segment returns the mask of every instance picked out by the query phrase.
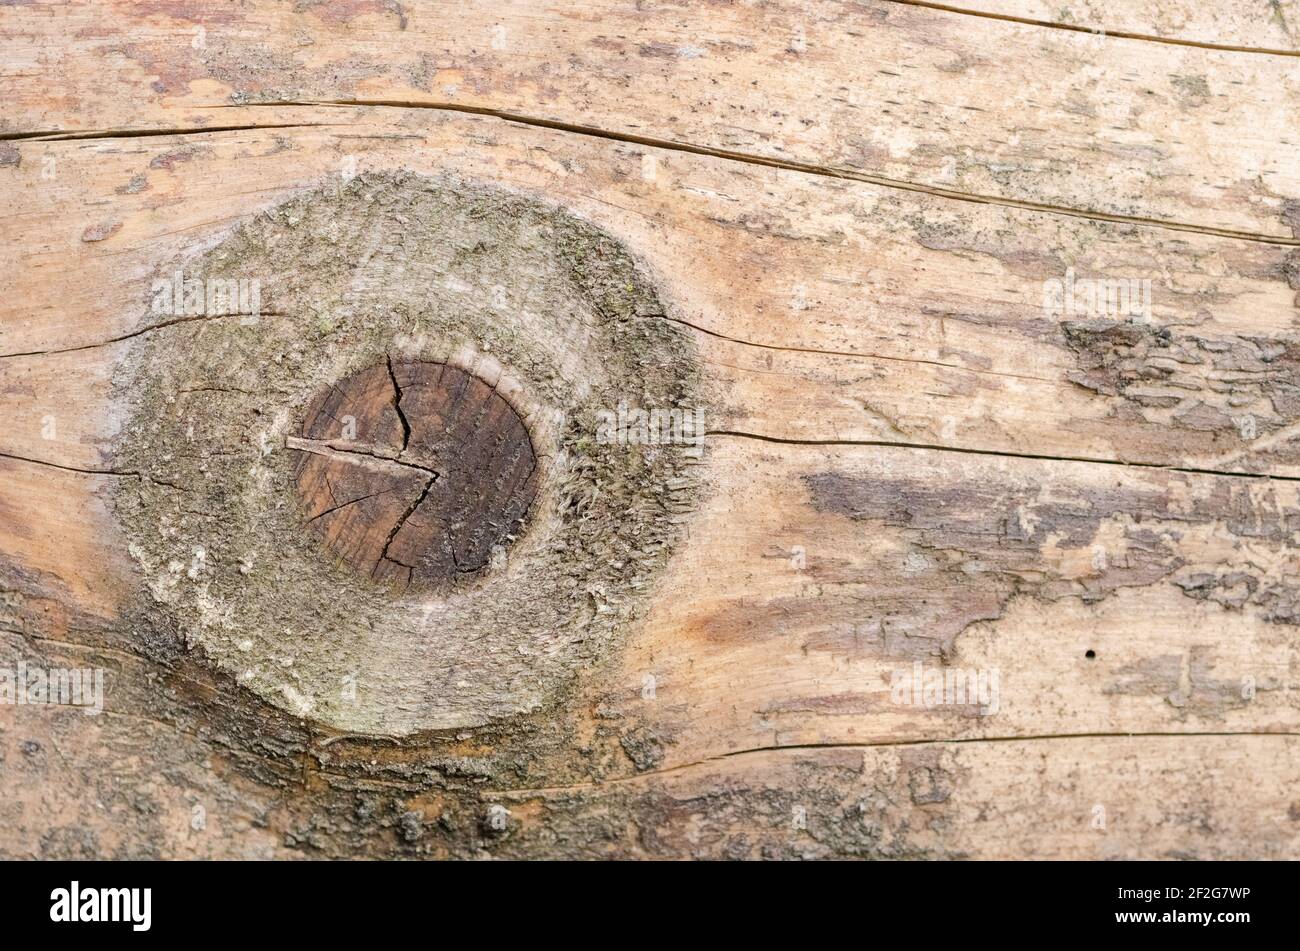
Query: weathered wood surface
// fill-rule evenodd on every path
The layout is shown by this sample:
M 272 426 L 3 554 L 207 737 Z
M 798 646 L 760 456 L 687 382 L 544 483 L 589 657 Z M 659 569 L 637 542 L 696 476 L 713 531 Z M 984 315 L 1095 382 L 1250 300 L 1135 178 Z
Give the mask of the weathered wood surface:
M 1046 0 L 954 0 L 950 3 L 930 3 L 925 0 L 904 0 L 920 6 L 961 11 L 976 15 L 997 17 L 1066 29 L 1090 31 L 1098 35 L 1131 37 L 1246 52 L 1268 52 L 1294 55 L 1300 51 L 1300 9 L 1293 0 L 1278 0 L 1262 4 L 1251 0 L 1219 0 L 1210 4 L 1189 0 L 1133 0 L 1118 5 L 1092 0 L 1065 6 Z
M 540 16 L 532 2 L 398 5 L 377 2 L 231 6 L 225 3 L 20 5 L 8 14 L 6 134 L 77 134 L 335 121 L 329 109 L 286 111 L 287 102 L 396 104 L 478 110 L 833 171 L 980 200 L 1049 207 L 1124 220 L 1135 218 L 1297 242 L 1294 100 L 1298 79 L 1296 59 L 1097 36 L 893 2 L 670 5 L 649 16 L 638 4 L 620 0 L 552 5 Z M 1261 8 L 1256 18 L 1268 22 L 1282 11 Z
M 982 857 L 1295 857 L 1300 851 L 1296 781 L 1298 396 L 1295 114 L 1298 73 L 1285 27 L 1237 6 L 1127 3 L 1097 13 L 1116 38 L 896 2 L 847 5 L 530 8 L 505 4 L 391 10 L 380 5 L 19 5 L 0 12 L 8 88 L 0 180 L 6 200 L 0 330 L 0 572 L 4 661 L 107 668 L 105 715 L 0 706 L 6 855 L 538 855 Z M 297 194 L 397 171 L 491 185 L 565 209 L 611 234 L 643 267 L 670 322 L 698 352 L 709 415 L 699 497 L 642 616 L 537 711 L 458 731 L 346 730 L 281 710 L 141 614 L 142 579 L 112 501 L 162 472 L 119 465 L 132 422 L 121 367 L 148 341 L 189 339 L 238 317 L 163 319 L 149 312 L 151 282 Z M 1153 281 L 1151 322 L 1073 319 L 1044 313 L 1044 283 L 1078 274 Z M 897 703 L 890 679 L 915 665 L 999 672 L 998 710 Z M 265 325 L 306 329 L 312 314 L 277 307 L 275 279 L 305 265 L 289 258 L 267 282 Z M 198 415 L 221 380 L 198 362 L 175 396 Z M 988 3 L 976 12 L 1054 23 L 1035 3 Z

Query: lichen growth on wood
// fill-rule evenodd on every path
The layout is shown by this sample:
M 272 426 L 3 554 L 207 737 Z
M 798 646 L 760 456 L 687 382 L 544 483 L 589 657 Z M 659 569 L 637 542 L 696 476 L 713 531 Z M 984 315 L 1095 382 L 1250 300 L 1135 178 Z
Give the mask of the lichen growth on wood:
M 701 405 L 698 361 L 687 333 L 666 319 L 648 279 L 614 238 L 558 209 L 518 196 L 448 181 L 386 173 L 323 188 L 265 212 L 184 267 L 187 276 L 259 279 L 265 312 L 259 317 L 212 317 L 141 338 L 118 372 L 119 397 L 131 408 L 114 453 L 118 464 L 144 476 L 119 490 L 114 502 L 146 584 L 145 616 L 177 627 L 187 642 L 257 695 L 296 715 L 347 732 L 387 736 L 477 726 L 548 707 L 581 669 L 600 662 L 640 614 L 698 490 L 693 459 L 678 446 L 604 444 L 595 438 L 597 414 L 619 405 L 696 408 Z M 522 535 L 495 569 L 464 591 L 400 595 L 332 560 L 302 524 L 286 443 L 311 395 L 356 369 L 387 358 L 459 361 L 479 368 L 527 419 L 542 468 L 539 496 Z

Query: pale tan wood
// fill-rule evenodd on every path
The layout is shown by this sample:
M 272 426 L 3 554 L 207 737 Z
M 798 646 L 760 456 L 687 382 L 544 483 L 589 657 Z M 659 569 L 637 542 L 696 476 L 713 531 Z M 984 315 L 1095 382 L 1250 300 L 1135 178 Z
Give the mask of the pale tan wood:
M 937 452 L 867 447 L 791 447 L 720 437 L 710 442 L 712 489 L 665 584 L 674 594 L 660 602 L 622 658 L 618 710 L 658 739 L 666 768 L 746 749 L 1007 736 L 1169 732 L 1295 732 L 1298 726 L 1293 584 L 1296 556 L 1286 514 L 1297 502 L 1293 484 L 1127 470 L 1073 463 L 981 458 Z M 895 675 L 909 676 L 915 664 L 1000 672 L 1000 705 L 993 715 L 980 715 L 968 707 L 900 705 L 890 693 Z M 653 696 L 642 695 L 645 677 L 653 677 Z
M 3 458 L 0 485 L 0 507 L 3 511 L 5 564 L 12 576 L 5 578 L 5 591 L 18 592 L 18 580 L 26 581 L 38 595 L 34 602 L 16 592 L 9 608 L 38 609 L 42 628 L 65 632 L 72 616 L 108 621 L 117 620 L 119 608 L 136 583 L 125 555 L 125 544 L 103 499 L 117 477 L 98 476 Z
M 760 858 L 1209 859 L 1291 859 L 1297 848 L 1293 777 L 1298 769 L 1295 737 L 1102 737 L 762 751 L 597 785 L 484 793 L 484 808 L 470 810 L 438 790 L 406 782 L 388 763 L 359 780 L 319 772 L 279 773 L 282 785 L 252 781 L 220 740 L 137 717 L 99 717 L 24 708 L 8 718 L 0 743 L 12 781 L 6 800 L 6 855 L 17 857 L 291 858 L 353 855 L 366 851 L 436 858 L 465 855 L 649 858 Z M 302 805 L 332 783 L 351 808 L 309 812 Z M 478 852 L 450 853 L 437 836 L 448 827 Z M 98 801 L 112 821 L 87 822 L 86 801 Z M 83 648 L 67 647 L 58 656 L 72 663 L 97 658 Z M 487 832 L 493 805 L 505 829 Z M 140 804 L 149 808 L 147 821 L 137 819 Z M 130 655 L 113 662 L 125 669 Z
M 989 204 L 565 130 L 423 108 L 247 107 L 220 113 L 289 128 L 4 143 L 0 348 L 0 591 L 4 660 L 106 666 L 113 686 L 105 717 L 1 706 L 6 826 L 0 853 L 12 856 L 432 856 L 1295 857 L 1296 599 L 1296 249 L 1280 244 Z M 193 334 L 206 322 L 164 321 L 148 311 L 150 283 L 266 209 L 351 174 L 400 171 L 456 178 L 543 199 L 598 224 L 630 249 L 700 353 L 711 410 L 700 501 L 644 619 L 611 657 L 592 658 L 559 709 L 491 731 L 353 737 L 259 699 L 190 650 L 138 621 L 142 579 L 108 499 L 146 477 L 114 461 L 133 394 L 121 388 L 123 362 L 149 338 Z M 652 45 L 690 22 L 602 8 L 566 18 L 498 5 L 461 15 L 462 27 L 505 23 L 506 49 L 478 48 L 476 69 L 512 84 L 457 82 L 470 103 L 557 117 L 590 108 L 616 132 L 772 155 L 798 110 L 779 115 L 782 94 L 812 105 L 823 77 L 864 69 L 863 48 L 886 64 L 926 44 L 921 85 L 1004 104 L 990 78 L 1009 61 L 1005 29 L 1050 49 L 1070 32 L 886 3 L 805 11 L 807 49 L 785 52 L 786 73 L 769 69 L 769 23 L 793 24 L 793 8 L 737 8 L 715 16 L 706 57 L 661 57 Z M 407 99 L 416 93 L 395 79 L 406 59 L 452 41 L 386 26 L 393 14 L 336 8 L 123 12 L 138 43 L 126 55 L 107 51 L 123 24 L 76 47 L 99 77 L 78 73 L 55 29 L 102 24 L 105 12 L 89 7 L 5 10 L 17 73 L 45 59 L 64 71 L 64 101 L 37 97 L 33 76 L 15 76 L 14 118 L 48 128 L 161 129 L 195 123 L 242 81 L 279 95 L 292 82 L 321 98 Z M 1251 111 L 1291 103 L 1290 60 L 1126 40 L 1127 68 L 1199 67 L 1217 84 L 1259 83 L 1215 119 L 1193 117 L 1167 192 L 1130 183 L 1144 207 L 1206 225 L 1192 170 L 1233 196 L 1213 213 L 1278 238 L 1276 208 L 1232 191 L 1251 154 L 1283 162 L 1289 146 Z M 1106 325 L 1072 329 L 1043 311 L 1043 287 L 1070 268 L 1091 276 L 1152 278 L 1154 337 L 1112 338 Z M 896 703 L 890 682 L 916 665 L 999 673 L 997 711 Z M 203 80 L 234 34 L 254 27 L 312 68 L 267 54 L 267 72 Z M 550 76 L 509 58 L 519 36 L 608 59 L 605 68 Z M 789 139 L 825 166 L 857 148 L 844 112 Z M 911 103 L 898 121 L 950 145 L 1006 127 L 1007 111 L 957 134 Z M 350 42 L 368 82 L 340 91 L 325 64 Z M 1095 211 L 1105 144 L 1092 143 L 1074 173 Z M 906 181 L 924 180 L 932 160 L 922 141 L 893 158 Z M 1051 113 L 1030 145 L 1050 155 L 1076 127 Z M 941 80 L 938 58 L 975 50 L 967 87 Z M 167 86 L 123 109 L 121 92 L 152 68 Z M 1038 185 L 1013 171 L 1006 195 L 1038 201 Z M 302 313 L 277 310 L 272 280 L 264 322 L 302 322 Z M 1114 67 L 1082 104 L 1113 101 Z M 203 24 L 209 47 L 171 46 Z M 1037 53 L 1022 68 L 1066 69 Z M 1168 102 L 1140 122 L 1172 122 Z M 1241 146 L 1230 161 L 1205 144 Z M 721 38 L 763 37 L 733 50 Z
M 669 316 L 695 328 L 720 406 L 712 428 L 797 440 L 862 440 L 1288 475 L 1300 473 L 1291 434 L 1300 417 L 1285 395 L 1300 383 L 1294 359 L 1295 252 L 1275 246 L 1092 222 L 1029 211 L 972 205 L 792 172 L 748 169 L 725 160 L 607 142 L 486 119 L 409 111 L 397 127 L 358 120 L 353 130 L 267 130 L 90 142 L 19 143 L 27 162 L 5 170 L 17 189 L 14 213 L 2 226 L 15 242 L 8 297 L 0 301 L 0 344 L 9 355 L 87 347 L 73 352 L 0 360 L 15 425 L 0 434 L 0 450 L 25 457 L 96 469 L 119 422 L 113 413 L 80 412 L 108 394 L 112 367 L 132 341 L 97 347 L 163 322 L 149 312 L 150 288 L 173 262 L 211 244 L 238 221 L 237 205 L 251 213 L 308 186 L 336 179 L 345 156 L 363 170 L 408 168 L 436 175 L 447 170 L 562 202 L 630 243 L 662 285 Z M 1170 335 L 1165 343 L 1118 344 L 1127 382 L 1092 377 L 1091 360 L 1111 353 L 1104 324 L 1073 340 L 1043 307 L 1044 283 L 1062 278 L 1068 266 L 1093 276 L 1151 275 L 1153 325 Z M 103 241 L 81 241 L 84 229 L 101 220 L 122 227 Z M 46 157 L 63 171 L 48 182 L 39 176 Z M 42 419 L 57 415 L 56 440 L 44 439 Z M 271 281 L 264 320 L 277 320 Z M 118 194 L 139 175 L 146 187 Z M 647 158 L 654 162 L 654 180 L 642 177 Z
M 1124 0 L 1120 2 L 1085 0 L 1065 5 L 1049 0 L 950 0 L 946 3 L 929 4 L 923 0 L 916 0 L 918 5 L 950 8 L 975 15 L 1002 16 L 1114 35 L 1120 33 L 1166 40 L 1176 43 L 1203 44 L 1261 52 L 1300 53 L 1300 6 L 1292 0 L 1274 0 L 1264 3 L 1253 0 Z
M 1288 515 L 1298 502 L 1294 484 L 1034 460 L 1007 460 L 878 447 L 791 447 L 720 436 L 709 441 L 709 487 L 689 540 L 664 583 L 665 597 L 615 666 L 595 682 L 590 702 L 643 725 L 672 765 L 762 746 L 1120 732 L 1283 732 L 1296 730 L 1294 625 L 1300 612 Z M 101 503 L 109 479 L 8 461 L 6 564 L 21 565 L 58 609 L 113 619 L 117 601 L 131 588 L 132 567 L 111 515 Z M 1001 707 L 991 718 L 962 709 L 900 705 L 890 698 L 891 677 L 917 663 L 1000 671 Z M 641 695 L 647 675 L 657 684 L 652 696 Z
M 534 119 L 873 176 L 945 192 L 1263 236 L 1295 243 L 1299 193 L 1293 121 L 1298 77 L 1295 59 L 1105 37 L 887 2 L 676 7 L 651 16 L 625 0 L 551 6 L 539 17 L 532 3 L 491 1 L 392 8 L 330 2 L 301 8 L 195 3 L 172 9 L 86 2 L 6 8 L 1 26 L 9 38 L 5 133 L 20 134 L 272 125 L 294 121 L 266 104 L 300 101 L 391 103 L 502 111 Z M 73 53 L 65 37 L 80 37 Z
M 1207 737 L 1116 737 L 816 750 L 770 751 L 714 761 L 660 776 L 641 777 L 595 789 L 502 795 L 522 836 L 551 827 L 580 829 L 615 810 L 642 817 L 603 848 L 614 856 L 684 855 L 719 858 L 812 858 L 850 855 L 881 858 L 1078 859 L 1285 858 L 1297 848 L 1294 792 L 1279 776 L 1294 775 L 1297 754 L 1295 737 Z M 744 790 L 739 799 L 756 807 L 737 810 L 715 798 L 719 789 Z M 1278 773 L 1256 778 L 1261 760 L 1279 765 Z M 1185 815 L 1205 817 L 1206 825 L 1188 825 Z

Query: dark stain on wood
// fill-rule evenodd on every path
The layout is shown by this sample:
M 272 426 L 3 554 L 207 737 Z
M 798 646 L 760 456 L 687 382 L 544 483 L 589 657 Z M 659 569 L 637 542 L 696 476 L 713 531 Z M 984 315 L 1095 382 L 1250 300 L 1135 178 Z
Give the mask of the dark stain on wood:
M 1061 324 L 1065 340 L 1080 366 L 1066 375 L 1072 383 L 1104 396 L 1121 397 L 1126 403 L 1115 412 L 1134 423 L 1145 421 L 1154 426 L 1153 440 L 1163 439 L 1185 453 L 1189 447 L 1206 454 L 1252 450 L 1227 464 L 1246 471 L 1264 470 L 1270 465 L 1295 461 L 1294 449 L 1288 442 L 1256 444 L 1255 437 L 1271 435 L 1293 424 L 1300 415 L 1300 349 L 1294 335 L 1210 338 L 1141 323 L 1102 319 Z
M 814 510 L 865 524 L 906 543 L 906 554 L 896 562 L 876 561 L 866 571 L 855 561 L 823 556 L 810 560 L 809 571 L 824 588 L 808 609 L 798 597 L 768 604 L 769 612 L 797 620 L 799 610 L 815 610 L 820 632 L 804 641 L 808 649 L 861 652 L 899 658 L 950 654 L 956 639 L 970 624 L 1000 618 L 1010 598 L 1021 594 L 1047 603 L 1073 597 L 1091 605 L 1120 590 L 1168 582 L 1187 597 L 1215 602 L 1230 611 L 1250 610 L 1264 622 L 1300 625 L 1300 593 L 1286 568 L 1295 559 L 1297 523 L 1289 489 L 1240 478 L 1213 479 L 1155 471 L 1121 484 L 1059 482 L 1051 485 L 990 469 L 980 477 L 953 474 L 946 485 L 880 473 L 853 475 L 831 471 L 804 476 Z M 1231 570 L 1196 558 L 1197 540 L 1217 534 L 1236 538 L 1260 554 L 1250 565 Z
M 507 401 L 484 381 L 446 363 L 386 361 L 355 373 L 319 394 L 306 409 L 300 439 L 291 444 L 297 455 L 296 481 L 307 525 L 323 539 L 326 548 L 361 573 L 402 589 L 434 587 L 487 570 L 495 555 L 518 536 L 538 490 L 537 461 L 527 427 Z

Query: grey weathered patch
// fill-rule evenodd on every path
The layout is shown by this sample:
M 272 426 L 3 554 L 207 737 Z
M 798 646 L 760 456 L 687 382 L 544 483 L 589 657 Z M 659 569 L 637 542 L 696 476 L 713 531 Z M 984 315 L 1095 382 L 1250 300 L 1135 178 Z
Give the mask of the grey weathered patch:
M 819 582 L 837 586 L 854 605 L 855 625 L 846 630 L 830 627 L 807 643 L 812 649 L 857 650 L 899 658 L 949 653 L 957 637 L 974 622 L 999 619 L 1013 595 L 1028 596 L 1049 602 L 1071 597 L 1092 604 L 1123 588 L 1144 587 L 1167 581 L 1188 597 L 1217 601 L 1226 608 L 1254 610 L 1265 621 L 1289 625 L 1300 623 L 1300 591 L 1285 567 L 1294 558 L 1300 517 L 1292 509 L 1294 489 L 1242 478 L 1201 479 L 1182 473 L 1155 473 L 1113 484 L 1045 483 L 1003 472 L 985 479 L 952 476 L 942 486 L 918 479 L 828 471 L 803 477 L 815 510 L 886 527 L 906 542 L 913 556 L 902 562 L 872 564 L 869 571 L 832 564 L 810 568 Z M 1259 557 L 1224 560 L 1223 537 L 1250 544 Z M 831 618 L 836 595 L 829 592 L 818 604 L 822 616 Z M 1071 551 L 1083 557 L 1054 557 Z
M 381 175 L 314 191 L 263 213 L 196 260 L 159 268 L 161 278 L 182 266 L 186 277 L 256 279 L 262 286 L 262 314 L 195 319 L 142 337 L 117 372 L 119 398 L 129 409 L 114 456 L 146 477 L 121 486 L 114 502 L 148 589 L 143 609 L 151 624 L 177 627 L 188 644 L 263 698 L 297 715 L 357 733 L 392 735 L 479 724 L 546 707 L 579 668 L 601 660 L 640 613 L 698 489 L 682 446 L 604 444 L 595 439 L 597 412 L 618 406 L 700 407 L 698 363 L 690 339 L 662 314 L 655 292 L 624 249 L 613 238 L 553 207 L 502 192 L 410 175 Z M 312 393 L 358 368 L 387 357 L 461 361 L 498 387 L 530 425 L 543 475 L 537 502 L 520 539 L 481 582 L 438 596 L 399 596 L 332 561 L 302 527 L 285 443 Z
M 1190 597 L 1212 601 L 1228 609 L 1240 609 L 1247 604 L 1254 604 L 1262 608 L 1264 619 L 1271 622 L 1300 624 L 1300 593 L 1291 585 L 1279 580 L 1263 579 L 1248 571 L 1228 569 L 1214 572 L 1199 572 L 1178 580 L 1179 587 Z
M 1180 107 L 1185 110 L 1205 105 L 1211 97 L 1211 93 L 1208 82 L 1205 76 L 1200 74 L 1172 75 L 1170 80 Z
M 1138 422 L 1152 423 L 1170 431 L 1166 438 L 1179 440 L 1184 452 L 1234 454 L 1229 461 L 1232 467 L 1252 471 L 1266 469 L 1270 464 L 1295 461 L 1292 447 L 1266 438 L 1300 420 L 1300 347 L 1292 335 L 1270 338 L 1254 336 L 1211 338 L 1138 322 L 1101 319 L 1063 322 L 1061 330 L 1080 367 L 1066 375 L 1072 383 L 1102 395 L 1122 398 L 1115 412 Z
M 1106 695 L 1160 696 L 1181 715 L 1216 716 L 1227 710 L 1247 706 L 1254 694 L 1246 694 L 1239 678 L 1223 678 L 1215 675 L 1213 649 L 1210 645 L 1193 645 L 1188 651 L 1150 657 L 1116 668 L 1114 682 L 1103 690 Z M 1278 690 L 1281 685 L 1275 678 L 1267 678 L 1253 687 L 1258 690 Z
M 1286 199 L 1283 204 L 1283 220 L 1286 225 L 1291 228 L 1293 237 L 1300 238 L 1300 200 L 1292 199 Z

